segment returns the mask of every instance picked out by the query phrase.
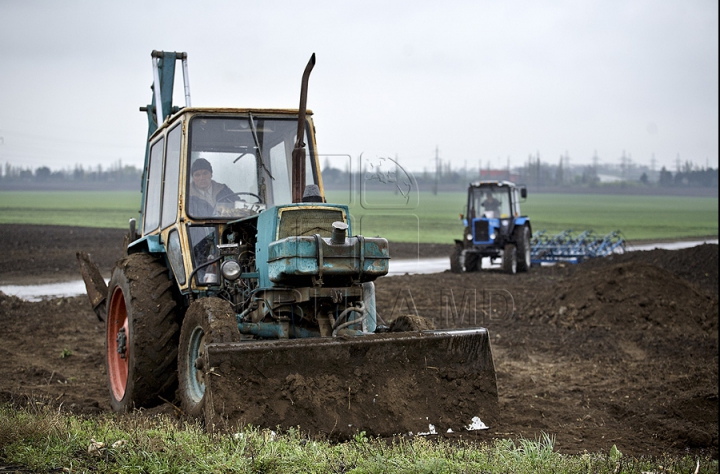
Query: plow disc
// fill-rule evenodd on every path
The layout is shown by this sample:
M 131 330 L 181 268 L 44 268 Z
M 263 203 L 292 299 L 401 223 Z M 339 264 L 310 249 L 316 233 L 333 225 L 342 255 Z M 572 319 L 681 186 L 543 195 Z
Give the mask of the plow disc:
M 207 351 L 209 370 L 205 380 L 210 393 L 204 410 L 207 429 L 225 431 L 247 424 L 271 429 L 297 427 L 310 434 L 345 440 L 360 431 L 379 436 L 456 432 L 481 428 L 491 423 L 497 407 L 497 385 L 488 334 L 482 327 L 476 329 L 382 334 L 345 339 L 296 340 L 208 344 Z

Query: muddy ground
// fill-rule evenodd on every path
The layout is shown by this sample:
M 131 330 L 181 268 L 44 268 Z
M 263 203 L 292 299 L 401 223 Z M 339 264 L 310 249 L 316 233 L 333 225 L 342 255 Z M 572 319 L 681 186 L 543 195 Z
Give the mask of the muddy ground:
M 491 429 L 470 435 L 474 438 L 537 437 L 544 432 L 555 436 L 557 449 L 567 453 L 609 450 L 614 443 L 623 453 L 634 455 L 705 453 L 718 457 L 718 245 L 705 245 L 686 250 L 637 252 L 581 264 L 534 268 L 528 273 L 510 277 L 494 271 L 460 275 L 449 274 L 390 276 L 377 281 L 378 311 L 386 320 L 413 311 L 432 319 L 437 327 L 465 327 L 479 325 L 489 328 L 497 373 L 500 404 L 497 419 Z M 77 413 L 90 414 L 109 411 L 103 356 L 103 324 L 98 322 L 85 297 L 63 298 L 31 303 L 0 294 L 0 402 L 26 403 L 32 397 Z M 120 252 L 123 231 L 64 227 L 0 225 L 0 238 L 5 250 L 0 257 L 0 285 L 77 279 L 76 250 L 90 251 L 106 276 Z M 422 246 L 421 255 L 431 257 L 449 254 L 449 245 Z M 394 256 L 412 255 L 415 250 L 399 243 L 390 246 Z

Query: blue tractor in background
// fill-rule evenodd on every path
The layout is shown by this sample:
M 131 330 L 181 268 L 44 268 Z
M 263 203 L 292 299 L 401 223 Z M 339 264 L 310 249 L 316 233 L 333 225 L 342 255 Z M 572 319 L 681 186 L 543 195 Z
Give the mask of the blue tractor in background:
M 455 240 L 455 246 L 450 257 L 450 264 L 452 273 L 472 272 L 482 269 L 482 259 L 487 256 L 492 261 L 501 259 L 503 271 L 510 274 L 528 271 L 531 264 L 531 237 L 532 233 L 530 219 L 520 213 L 520 200 L 527 198 L 527 188 L 508 181 L 481 181 L 470 183 L 465 213 L 461 218 L 465 227 L 462 240 Z

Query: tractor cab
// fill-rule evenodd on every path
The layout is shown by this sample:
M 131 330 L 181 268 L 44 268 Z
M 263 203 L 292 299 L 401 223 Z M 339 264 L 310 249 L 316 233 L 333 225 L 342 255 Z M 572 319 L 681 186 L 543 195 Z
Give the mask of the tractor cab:
M 220 266 L 216 263 L 205 266 L 220 256 L 218 246 L 232 234 L 237 245 L 254 243 L 257 215 L 270 208 L 292 203 L 292 156 L 297 140 L 298 110 L 184 108 L 165 121 L 149 138 L 147 164 L 143 184 L 143 206 L 139 235 L 134 235 L 127 252 L 166 252 L 174 276 L 182 293 L 221 282 Z M 323 201 L 322 181 L 318 170 L 311 115 L 308 111 L 304 128 L 305 168 L 303 189 L 315 189 L 315 200 Z M 238 234 L 227 225 L 240 219 L 246 223 L 233 226 L 243 230 Z
M 489 218 L 507 218 L 514 213 L 512 208 L 511 189 L 506 186 L 489 185 L 484 187 L 474 187 L 468 195 L 468 214 L 470 218 L 482 217 Z

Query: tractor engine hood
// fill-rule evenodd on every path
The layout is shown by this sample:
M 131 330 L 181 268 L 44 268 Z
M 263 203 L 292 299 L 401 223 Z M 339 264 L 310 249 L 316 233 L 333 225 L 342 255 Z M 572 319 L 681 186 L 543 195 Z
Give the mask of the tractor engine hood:
M 388 241 L 383 238 L 367 238 L 360 236 L 345 238 L 341 244 L 332 238 L 324 238 L 318 234 L 311 236 L 293 236 L 271 243 L 268 249 L 268 278 L 275 283 L 291 283 L 301 277 L 314 277 L 319 280 L 340 277 L 348 277 L 355 281 L 368 282 L 388 273 L 389 263 Z

